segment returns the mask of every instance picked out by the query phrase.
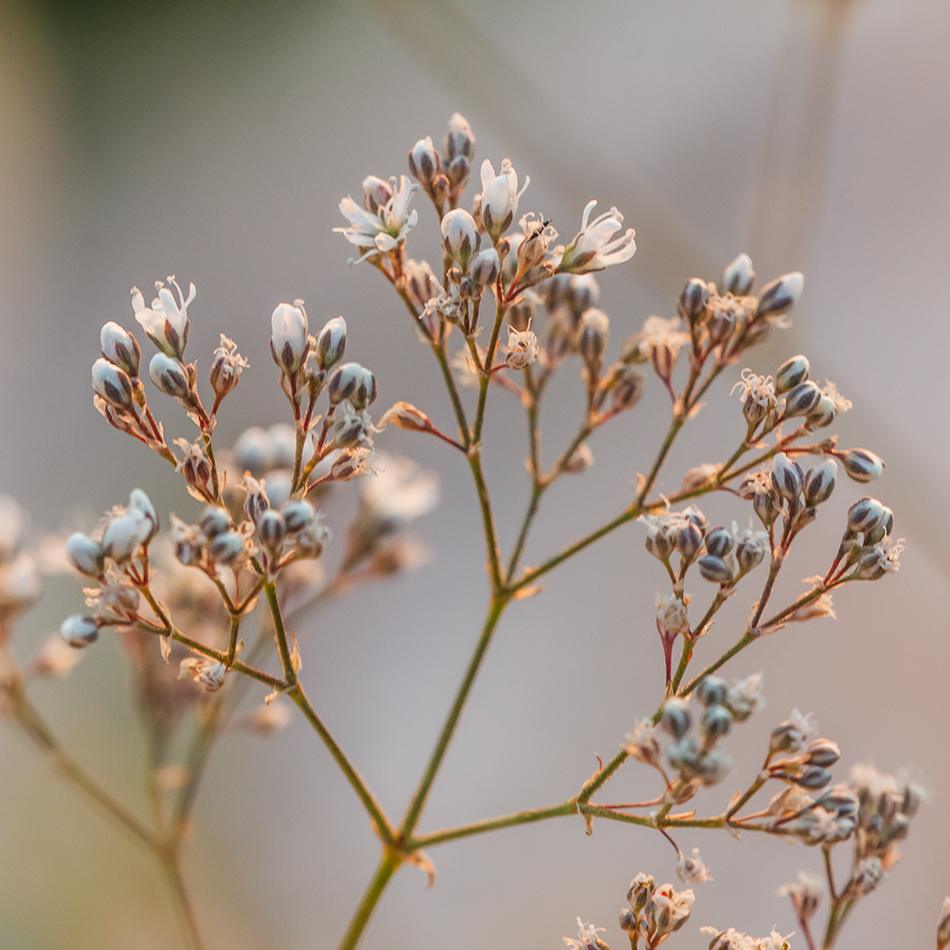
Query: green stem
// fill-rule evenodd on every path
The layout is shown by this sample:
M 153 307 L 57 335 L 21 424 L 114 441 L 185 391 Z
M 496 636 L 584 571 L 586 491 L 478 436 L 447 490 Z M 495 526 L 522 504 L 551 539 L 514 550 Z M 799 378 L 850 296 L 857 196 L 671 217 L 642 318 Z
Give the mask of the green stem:
M 455 379 L 448 361 L 444 343 L 440 344 L 433 342 L 430 347 L 439 364 L 455 415 L 462 445 L 467 449 L 472 441 L 472 437 Z
M 400 826 L 400 835 L 408 839 L 415 829 L 431 787 L 453 736 L 456 727 L 500 618 L 508 601 L 508 596 L 495 593 L 492 597 L 482 632 L 439 736 L 419 785 Z
M 264 589 L 269 605 L 275 629 L 275 634 L 281 661 L 284 679 L 291 686 L 296 683 L 297 679 L 279 603 L 277 597 L 275 580 L 264 583 Z
M 479 444 L 481 440 L 487 402 L 487 394 L 490 383 L 490 377 L 486 375 L 480 379 L 478 403 L 472 430 L 472 443 Z M 486 353 L 485 367 L 486 373 L 492 368 L 501 327 L 507 308 L 499 303 L 497 308 Z
M 551 818 L 574 814 L 578 813 L 578 807 L 574 798 L 560 804 L 543 808 L 531 809 L 491 819 L 488 819 L 411 838 L 406 845 L 406 850 L 415 850 L 499 829 L 537 822 Z
M 361 900 L 339 945 L 339 950 L 354 950 L 387 884 L 401 863 L 400 857 L 392 849 L 386 848 L 376 871 Z
M 678 695 L 682 697 L 689 695 L 699 684 L 703 680 L 721 667 L 730 659 L 759 637 L 759 633 L 749 628 L 734 645 L 715 661 L 707 666 L 704 670 L 690 681 L 684 688 L 679 691 Z
M 303 713 L 320 737 L 338 765 L 349 783 L 356 793 L 375 825 L 379 835 L 387 843 L 391 843 L 395 837 L 392 825 L 363 779 L 354 767 L 310 703 L 301 685 L 298 681 L 287 694 Z
M 538 509 L 545 486 L 535 481 L 532 486 L 531 497 L 514 547 L 505 572 L 505 583 L 510 584 L 518 565 L 532 523 Z
M 501 559 L 489 495 L 482 468 L 480 444 L 473 442 L 467 452 L 467 456 L 474 480 L 483 522 L 483 526 L 487 551 L 489 572 L 492 584 L 493 591 L 499 591 L 502 587 Z

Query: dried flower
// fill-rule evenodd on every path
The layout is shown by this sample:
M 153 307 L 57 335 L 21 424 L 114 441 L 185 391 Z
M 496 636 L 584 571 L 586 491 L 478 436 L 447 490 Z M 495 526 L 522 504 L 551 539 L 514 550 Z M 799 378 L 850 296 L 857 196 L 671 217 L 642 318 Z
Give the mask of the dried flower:
M 688 858 L 681 852 L 676 867 L 676 872 L 679 879 L 686 884 L 702 883 L 706 881 L 713 880 L 700 856 L 699 848 L 693 848 L 692 857 Z
M 529 329 L 522 331 L 517 330 L 509 325 L 508 330 L 508 338 L 506 364 L 509 368 L 517 370 L 523 369 L 537 361 L 539 352 L 539 348 L 536 335 Z
M 191 678 L 204 690 L 209 693 L 218 691 L 224 683 L 227 667 L 222 663 L 207 657 L 191 657 L 182 660 L 180 664 L 179 679 Z
M 565 944 L 573 950 L 597 950 L 602 943 L 597 936 L 597 932 L 604 932 L 606 928 L 600 928 L 596 927 L 591 923 L 583 923 L 580 917 L 576 917 L 579 939 L 562 938 Z

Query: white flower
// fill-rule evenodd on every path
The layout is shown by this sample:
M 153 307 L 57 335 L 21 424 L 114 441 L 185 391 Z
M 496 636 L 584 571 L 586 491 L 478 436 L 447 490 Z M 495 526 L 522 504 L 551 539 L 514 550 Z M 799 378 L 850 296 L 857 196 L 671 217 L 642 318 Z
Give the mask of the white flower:
M 178 302 L 169 289 L 160 280 L 155 282 L 157 297 L 152 300 L 150 308 L 146 308 L 143 293 L 136 287 L 132 287 L 132 305 L 135 318 L 155 345 L 168 355 L 181 360 L 187 341 L 189 324 L 187 308 L 196 297 L 196 289 L 194 283 L 189 284 L 189 295 L 186 300 L 173 275 L 166 278 L 178 293 Z
M 376 254 L 391 251 L 406 239 L 407 233 L 417 224 L 418 214 L 417 210 L 408 211 L 408 205 L 414 192 L 419 188 L 418 184 L 410 182 L 407 176 L 401 175 L 398 190 L 395 177 L 390 179 L 391 197 L 373 213 L 360 207 L 349 195 L 341 201 L 339 207 L 341 212 L 352 224 L 348 227 L 337 227 L 333 231 L 342 232 L 347 240 L 358 247 L 367 249 L 361 257 L 349 263 L 358 263 Z
M 221 399 L 235 387 L 243 369 L 249 366 L 248 361 L 237 352 L 237 344 L 223 333 L 220 336 L 220 345 L 215 349 L 210 374 L 210 381 L 217 398 Z
M 728 690 L 726 703 L 736 721 L 744 721 L 755 711 L 765 706 L 765 701 L 759 692 L 762 676 L 761 674 L 754 674 L 743 680 L 738 681 Z
M 508 330 L 508 337 L 506 365 L 511 368 L 517 370 L 523 369 L 537 360 L 539 353 L 539 347 L 536 335 L 529 329 L 520 332 L 509 325 Z
M 668 883 L 654 891 L 651 901 L 655 908 L 654 913 L 657 929 L 657 935 L 672 932 L 679 929 L 686 921 L 690 915 L 695 896 L 691 888 L 677 893 L 670 884 Z
M 518 191 L 518 176 L 509 159 L 505 158 L 502 163 L 500 173 L 496 176 L 490 159 L 485 159 L 481 167 L 482 193 L 480 197 L 480 210 L 483 227 L 495 243 L 511 224 L 517 211 L 519 200 L 530 182 L 530 178 L 526 177 L 523 188 Z
M 897 573 L 900 567 L 899 558 L 904 549 L 903 539 L 893 540 L 886 534 L 883 539 L 860 557 L 858 568 L 858 576 L 862 579 L 876 580 L 888 573 Z
M 416 463 L 409 459 L 389 456 L 381 453 L 378 457 L 378 471 L 375 477 L 364 482 L 363 497 L 365 504 L 379 517 L 384 518 L 399 526 L 432 510 L 440 500 L 438 477 L 434 472 L 422 470 Z
M 679 329 L 681 322 L 678 317 L 666 319 L 656 316 L 650 316 L 646 320 L 641 331 L 638 347 L 641 356 L 646 359 L 652 359 L 655 352 L 661 349 L 669 350 L 674 361 L 683 346 L 690 342 L 690 337 L 688 333 Z
M 676 868 L 677 875 L 682 882 L 687 884 L 698 883 L 713 880 L 700 856 L 699 848 L 694 848 L 690 859 L 681 853 Z
M 559 267 L 561 272 L 584 273 L 601 270 L 610 265 L 624 262 L 630 259 L 636 250 L 634 229 L 627 229 L 622 237 L 612 239 L 613 234 L 622 228 L 623 216 L 615 207 L 589 223 L 591 213 L 597 202 L 593 200 L 586 205 L 582 218 L 581 229 L 572 242 L 564 251 Z
M 573 950 L 597 950 L 597 932 L 603 932 L 607 929 L 595 927 L 592 923 L 583 923 L 580 917 L 576 918 L 578 929 L 578 940 L 570 938 L 562 938 L 565 944 Z
M 732 392 L 739 388 L 740 392 L 740 399 L 744 404 L 748 401 L 768 411 L 775 407 L 776 401 L 775 384 L 772 376 L 762 376 L 755 374 L 751 369 L 747 368 L 742 371 L 740 380 L 734 386 Z

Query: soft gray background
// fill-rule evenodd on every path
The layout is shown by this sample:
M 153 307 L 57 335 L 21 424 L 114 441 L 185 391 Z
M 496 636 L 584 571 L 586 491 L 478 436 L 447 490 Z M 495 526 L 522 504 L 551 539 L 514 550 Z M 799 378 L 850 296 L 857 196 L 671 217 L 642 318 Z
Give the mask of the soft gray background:
M 348 269 L 336 203 L 368 174 L 399 174 L 417 137 L 439 138 L 456 108 L 474 124 L 478 157 L 508 158 L 533 180 L 521 207 L 544 212 L 569 240 L 588 197 L 619 206 L 638 232 L 638 256 L 601 280 L 616 345 L 650 313 L 670 314 L 673 296 L 690 273 L 715 278 L 740 249 L 749 251 L 762 278 L 802 268 L 807 290 L 793 326 L 751 357 L 760 373 L 800 350 L 856 404 L 836 426 L 844 445 L 869 445 L 887 458 L 887 475 L 872 490 L 893 508 L 908 545 L 900 574 L 838 596 L 839 619 L 790 630 L 751 649 L 733 664 L 734 676 L 764 670 L 769 708 L 730 739 L 736 771 L 698 805 L 713 813 L 757 766 L 769 729 L 797 705 L 843 746 L 842 768 L 871 759 L 885 771 L 905 765 L 932 790 L 898 869 L 854 916 L 840 947 L 929 946 L 942 897 L 949 891 L 950 769 L 946 754 L 948 447 L 943 394 L 948 342 L 950 6 L 939 0 L 528 3 L 524 2 L 33 4 L 4 0 L 0 15 L 0 486 L 27 504 L 37 524 L 54 530 L 146 489 L 163 511 L 195 512 L 166 467 L 109 428 L 90 406 L 89 369 L 105 319 L 132 325 L 127 289 L 173 273 L 198 285 L 189 354 L 205 368 L 222 329 L 253 364 L 222 413 L 221 440 L 288 415 L 267 350 L 268 315 L 277 301 L 305 297 L 314 324 L 342 312 L 350 325 L 350 354 L 378 372 L 382 405 L 408 398 L 450 425 L 435 368 L 410 333 L 401 307 L 370 268 Z M 624 529 L 549 578 L 545 595 L 509 609 L 432 798 L 424 829 L 565 799 L 657 701 L 662 662 L 650 615 L 661 568 L 642 552 L 642 528 Z M 442 471 L 445 502 L 421 527 L 438 559 L 419 573 L 338 604 L 302 635 L 306 682 L 317 705 L 389 810 L 398 814 L 411 792 L 474 640 L 486 595 L 476 509 L 463 460 L 434 443 L 391 431 L 378 441 Z M 223 741 L 203 789 L 188 867 L 210 947 L 332 948 L 373 868 L 378 850 L 357 803 L 313 734 L 299 721 L 277 739 Z M 611 928 L 636 871 L 672 878 L 673 852 L 657 834 L 602 823 L 588 839 L 579 820 L 562 820 L 435 848 L 436 887 L 410 869 L 392 884 L 365 939 L 366 948 L 554 948 L 578 915 Z M 0 777 L 0 947 L 69 950 L 176 947 L 178 938 L 162 883 L 143 856 L 57 784 L 29 750 L 3 732 Z M 693 920 L 671 946 L 706 946 L 697 926 L 793 930 L 790 908 L 772 893 L 801 867 L 818 868 L 817 851 L 710 833 L 678 836 L 685 850 L 699 844 L 716 880 L 699 888 Z M 106 638 L 65 683 L 37 687 L 37 700 L 93 773 L 140 806 L 139 750 L 120 659 Z M 595 469 L 553 491 L 527 556 L 533 562 L 620 510 L 665 427 L 668 405 L 654 380 L 640 408 L 594 440 Z M 523 421 L 513 399 L 497 394 L 488 459 L 501 533 L 510 539 L 525 499 Z M 686 466 L 721 458 L 740 434 L 738 407 L 725 384 L 672 457 L 665 487 L 675 487 Z M 857 487 L 845 482 L 787 570 L 786 598 L 825 563 Z M 23 624 L 23 653 L 82 603 L 77 581 L 52 581 L 49 600 Z M 569 370 L 548 414 L 548 452 L 577 414 L 580 394 Z M 652 794 L 648 779 L 631 767 L 607 788 L 614 801 Z M 715 629 L 703 657 L 735 637 L 748 603 L 739 604 Z M 433 254 L 432 213 L 422 200 L 414 256 Z M 717 499 L 712 517 L 745 521 L 745 510 Z M 186 425 L 155 397 L 169 430 L 185 435 Z

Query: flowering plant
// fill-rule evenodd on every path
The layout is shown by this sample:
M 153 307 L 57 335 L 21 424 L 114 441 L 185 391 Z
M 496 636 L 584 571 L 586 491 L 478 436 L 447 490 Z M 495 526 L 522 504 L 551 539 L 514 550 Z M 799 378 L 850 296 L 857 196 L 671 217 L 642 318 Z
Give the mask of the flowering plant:
M 141 487 L 91 531 L 70 534 L 63 547 L 70 566 L 87 578 L 86 609 L 63 620 L 59 636 L 22 664 L 12 651 L 12 626 L 40 592 L 20 508 L 8 498 L 0 506 L 0 678 L 6 718 L 52 759 L 63 777 L 152 853 L 168 878 L 188 946 L 205 947 L 181 866 L 205 762 L 224 729 L 241 727 L 266 735 L 286 725 L 295 706 L 327 748 L 371 821 L 382 856 L 339 946 L 356 947 L 390 879 L 406 864 L 435 875 L 429 850 L 466 837 L 560 817 L 638 825 L 670 841 L 680 882 L 698 886 L 711 877 L 696 847 L 688 857 L 675 838 L 699 829 L 778 836 L 821 850 L 825 882 L 808 872 L 786 887 L 799 936 L 808 950 L 831 950 L 850 915 L 893 866 L 923 796 L 916 783 L 863 766 L 835 784 L 839 748 L 796 710 L 774 727 L 761 765 L 722 812 L 698 817 L 694 801 L 732 768 L 725 737 L 763 707 L 760 675 L 730 683 L 718 674 L 734 656 L 792 623 L 836 616 L 832 595 L 849 583 L 877 580 L 898 570 L 902 541 L 893 539 L 894 513 L 869 495 L 850 503 L 840 541 L 798 598 L 776 605 L 775 585 L 792 545 L 819 516 L 843 474 L 861 485 L 881 476 L 884 463 L 869 449 L 839 449 L 836 436 L 823 434 L 850 405 L 830 382 L 820 387 L 805 356 L 792 356 L 767 377 L 744 368 L 737 384 L 744 431 L 723 462 L 688 469 L 678 491 L 663 496 L 655 490 L 673 445 L 717 378 L 782 325 L 804 290 L 801 273 L 782 275 L 756 291 L 752 261 L 742 253 L 725 270 L 721 283 L 690 278 L 675 302 L 675 317 L 650 316 L 609 362 L 609 327 L 594 273 L 633 258 L 636 237 L 616 207 L 591 221 L 595 200 L 586 204 L 579 233 L 564 247 L 550 221 L 530 212 L 517 217 L 526 188 L 509 160 L 481 165 L 481 188 L 469 211 L 460 206 L 474 160 L 475 136 L 457 113 L 439 151 L 426 136 L 409 152 L 409 176 L 364 179 L 362 200 L 342 199 L 343 236 L 359 250 L 352 263 L 374 268 L 390 284 L 444 381 L 453 422 L 446 432 L 426 411 L 400 399 L 373 421 L 378 385 L 370 369 L 346 360 L 347 324 L 340 316 L 313 332 L 303 300 L 277 304 L 271 316 L 270 350 L 288 406 L 288 422 L 246 430 L 229 451 L 214 444 L 218 413 L 249 363 L 224 333 L 210 365 L 211 404 L 200 396 L 197 362 L 184 363 L 195 284 L 186 297 L 173 276 L 158 282 L 151 304 L 133 287 L 132 314 L 156 349 L 147 366 L 153 387 L 183 408 L 198 437 L 168 440 L 148 401 L 136 336 L 115 321 L 104 324 L 92 373 L 95 406 L 108 422 L 170 463 L 200 507 L 193 520 L 160 515 Z M 428 799 L 499 623 L 511 604 L 542 592 L 538 582 L 561 564 L 627 523 L 640 524 L 647 551 L 659 561 L 655 619 L 666 673 L 616 753 L 564 801 L 431 832 L 419 831 Z M 415 566 L 424 558 L 406 526 L 438 503 L 438 482 L 412 462 L 376 451 L 376 438 L 387 427 L 435 437 L 465 457 L 482 519 L 490 594 L 481 633 L 413 796 L 399 820 L 390 816 L 308 697 L 301 672 L 311 648 L 297 641 L 308 613 L 351 590 Z M 149 748 L 147 775 L 154 816 L 145 823 L 68 756 L 27 693 L 33 680 L 66 673 L 104 630 L 115 630 L 129 658 Z M 637 407 L 651 371 L 671 398 L 668 434 L 616 516 L 531 567 L 522 564 L 525 546 L 553 482 L 582 475 L 592 462 L 589 437 Z M 513 545 L 504 551 L 494 519 L 492 485 L 483 462 L 488 405 L 514 395 L 526 416 L 529 500 Z M 637 869 L 618 923 L 633 948 L 658 948 L 688 922 L 696 897 Z M 554 462 L 543 463 L 540 411 L 551 379 L 571 366 L 579 368 L 583 413 Z M 409 204 L 421 188 L 438 219 L 442 256 L 437 267 L 408 257 L 407 246 L 421 215 Z M 332 571 L 324 568 L 338 484 L 358 480 L 364 489 Z M 603 801 L 608 780 L 632 762 L 652 769 L 656 795 L 633 804 Z M 747 622 L 729 646 L 709 634 L 726 601 L 743 594 L 751 601 Z M 761 939 L 714 926 L 709 950 L 787 949 L 778 930 Z M 714 493 L 731 494 L 747 527 L 711 525 L 699 503 Z M 575 950 L 604 949 L 603 929 L 579 920 Z M 943 906 L 937 948 L 950 946 L 950 911 Z M 260 692 L 258 705 L 241 715 L 238 706 L 252 687 Z M 847 875 L 836 873 L 832 856 L 850 848 Z M 687 594 L 686 583 L 702 586 L 707 596 Z M 693 661 L 712 641 L 701 669 Z

